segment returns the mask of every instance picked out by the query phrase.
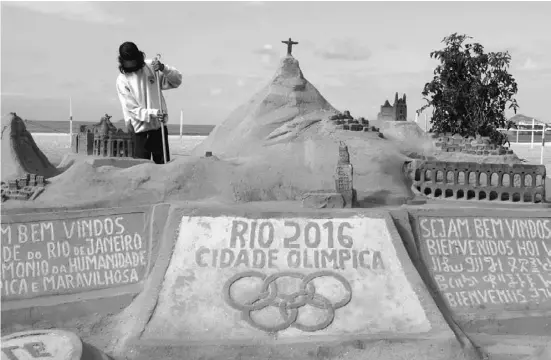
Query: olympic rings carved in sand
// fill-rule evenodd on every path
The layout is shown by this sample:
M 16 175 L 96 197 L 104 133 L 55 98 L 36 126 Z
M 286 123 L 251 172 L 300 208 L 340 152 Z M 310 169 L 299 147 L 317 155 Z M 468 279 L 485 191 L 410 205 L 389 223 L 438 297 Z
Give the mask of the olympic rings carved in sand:
M 233 275 L 224 285 L 223 292 L 225 300 L 232 308 L 242 312 L 242 318 L 253 327 L 270 333 L 274 333 L 292 327 L 307 332 L 319 331 L 326 328 L 333 322 L 336 310 L 345 306 L 352 300 L 352 289 L 350 283 L 340 274 L 330 271 L 319 271 L 308 275 L 296 272 L 283 272 L 267 275 L 257 271 L 249 271 Z M 259 294 L 254 299 L 243 304 L 237 302 L 231 295 L 231 287 L 240 280 L 248 277 L 257 278 L 263 281 Z M 312 280 L 322 277 L 332 277 L 341 283 L 347 294 L 339 301 L 333 304 L 329 299 L 317 293 Z M 270 306 L 277 307 L 283 319 L 282 323 L 270 326 L 257 323 L 252 317 L 252 312 L 264 309 Z M 309 305 L 327 312 L 325 319 L 318 324 L 308 325 L 297 322 L 299 308 Z M 290 294 L 279 294 L 276 281 L 284 277 L 289 277 L 302 280 L 298 291 Z

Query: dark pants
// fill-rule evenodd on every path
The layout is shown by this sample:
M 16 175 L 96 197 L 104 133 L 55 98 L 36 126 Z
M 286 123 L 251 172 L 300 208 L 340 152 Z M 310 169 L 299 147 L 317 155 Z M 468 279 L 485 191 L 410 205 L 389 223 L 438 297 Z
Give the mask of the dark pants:
M 162 146 L 162 131 L 160 127 L 159 129 L 137 133 L 135 134 L 134 151 L 134 157 L 137 158 L 150 160 L 152 158 L 156 164 L 163 164 L 164 160 Z M 170 160 L 170 156 L 168 138 L 168 130 L 165 125 L 165 145 L 167 160 L 168 163 Z

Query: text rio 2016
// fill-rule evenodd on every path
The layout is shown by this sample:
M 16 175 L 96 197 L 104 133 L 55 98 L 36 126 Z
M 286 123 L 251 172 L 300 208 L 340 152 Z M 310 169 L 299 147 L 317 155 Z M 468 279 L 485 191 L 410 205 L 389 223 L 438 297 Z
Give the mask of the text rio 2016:
M 349 222 L 341 221 L 338 225 L 333 221 L 326 221 L 321 224 L 315 221 L 301 222 L 289 220 L 283 221 L 283 227 L 282 231 L 276 231 L 276 226 L 269 220 L 248 222 L 240 220 L 233 220 L 230 237 L 226 248 L 213 249 L 202 246 L 195 252 L 195 261 L 198 267 L 211 267 L 222 268 L 237 267 L 260 268 L 278 268 L 279 261 L 283 259 L 289 268 L 337 269 L 358 268 L 377 270 L 386 268 L 380 251 L 365 249 L 354 249 L 354 238 L 349 234 L 353 232 L 353 227 Z

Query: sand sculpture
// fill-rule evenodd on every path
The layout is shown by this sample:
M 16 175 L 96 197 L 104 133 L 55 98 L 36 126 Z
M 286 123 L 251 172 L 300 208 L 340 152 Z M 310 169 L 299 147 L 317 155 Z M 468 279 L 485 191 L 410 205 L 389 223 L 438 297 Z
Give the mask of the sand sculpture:
M 407 109 L 406 94 L 404 94 L 402 98 L 398 98 L 398 94 L 396 91 L 394 103 L 391 105 L 388 100 L 380 107 L 380 111 L 377 116 L 377 120 L 390 121 L 407 121 Z
M 2 182 L 1 187 L 1 198 L 3 202 L 9 199 L 20 200 L 34 200 L 44 190 L 45 186 L 44 177 L 33 174 L 28 174 L 26 176 L 16 180 L 8 180 L 7 183 Z
M 292 46 L 295 45 L 300 44 L 297 42 L 295 42 L 291 40 L 291 38 L 290 37 L 287 41 L 283 41 L 281 42 L 287 45 L 287 56 L 291 56 L 292 54 Z
M 187 198 L 189 190 L 198 199 L 213 197 L 225 201 L 244 202 L 262 200 L 300 200 L 314 189 L 333 188 L 332 180 L 340 141 L 344 141 L 349 146 L 351 160 L 355 167 L 354 180 L 359 207 L 375 204 L 405 204 L 412 196 L 426 197 L 423 184 L 413 186 L 414 178 L 403 172 L 404 161 L 419 160 L 407 166 L 412 166 L 423 160 L 469 163 L 486 162 L 489 155 L 494 158 L 491 163 L 521 164 L 520 160 L 508 150 L 493 149 L 483 143 L 471 145 L 468 151 L 442 153 L 441 149 L 456 149 L 456 145 L 438 145 L 458 142 L 448 137 L 436 142 L 424 134 L 416 124 L 404 121 L 369 121 L 364 118 L 354 119 L 348 111 L 338 112 L 304 76 L 298 61 L 291 55 L 287 55 L 282 60 L 272 80 L 246 103 L 238 108 L 199 145 L 193 151 L 193 157 L 181 159 L 183 168 L 176 171 L 169 165 L 153 171 L 139 166 L 143 174 L 139 176 L 113 170 L 99 171 L 77 161 L 73 167 L 58 177 L 40 197 L 44 204 L 61 202 L 86 204 L 92 201 L 120 203 L 122 197 L 127 204 L 165 198 L 169 194 L 175 198 Z M 131 156 L 131 137 L 117 130 L 105 116 L 101 122 L 77 135 L 76 150 L 92 155 L 109 156 Z M 199 165 L 207 152 L 214 154 L 219 161 L 205 165 Z M 140 193 L 146 188 L 147 197 L 131 195 L 136 191 Z M 195 182 L 196 178 L 208 178 L 207 182 Z M 431 197 L 440 190 L 432 187 Z M 80 177 L 77 172 L 85 172 L 88 176 Z M 545 180 L 539 185 L 544 192 Z M 73 194 L 82 194 L 77 201 Z M 531 198 L 539 202 L 540 195 Z M 444 197 L 455 201 L 455 196 Z M 460 149 L 469 147 L 459 144 Z M 463 189 L 466 195 L 470 189 Z M 190 186 L 201 190 L 191 190 Z M 137 185 L 128 187 L 128 183 Z
M 368 131 L 377 132 L 379 137 L 383 137 L 382 133 L 380 133 L 380 129 L 374 126 L 369 127 L 369 121 L 363 117 L 356 119 L 353 118 L 348 110 L 346 110 L 341 114 L 337 114 L 330 117 L 329 119 L 333 121 L 336 125 L 336 129 L 341 130 L 357 131 L 361 131 L 368 132 Z
M 82 125 L 78 134 L 73 134 L 72 145 L 72 149 L 73 153 L 106 157 L 132 157 L 134 143 L 133 136 L 115 127 L 110 120 L 111 116 L 107 114 L 101 118 L 100 123 L 90 126 Z
M 339 159 L 336 170 L 335 179 L 336 191 L 342 195 L 344 199 L 346 207 L 352 207 L 355 201 L 354 191 L 353 184 L 353 167 L 350 161 L 350 156 L 348 150 L 348 148 L 345 143 L 341 142 L 339 148 Z
M 2 118 L 2 134 L 1 138 L 2 146 L 2 167 L 1 198 L 2 203 L 8 200 L 34 200 L 45 190 L 45 178 L 56 176 L 60 172 L 49 161 L 42 151 L 37 146 L 32 136 L 27 130 L 24 121 L 14 113 L 10 114 Z
M 415 194 L 435 199 L 507 202 L 524 203 L 545 203 L 545 184 L 546 170 L 544 165 L 508 164 L 482 164 L 467 162 L 420 161 L 414 161 L 410 164 L 415 174 L 413 186 Z
M 2 181 L 15 180 L 30 174 L 41 176 L 48 178 L 58 175 L 59 171 L 52 165 L 42 151 L 39 149 L 32 136 L 27 130 L 24 121 L 14 113 L 10 113 L 2 118 L 2 133 L 1 137 L 2 147 Z
M 482 155 L 506 155 L 513 154 L 512 150 L 500 145 L 491 144 L 489 137 L 476 137 L 478 138 L 471 137 L 465 138 L 458 134 L 453 135 L 448 133 L 441 136 L 435 134 L 436 140 L 436 146 L 441 149 L 442 152 L 462 152 L 467 154 Z
M 464 138 L 458 135 L 446 134 L 442 136 L 435 134 L 435 145 L 438 149 L 435 160 L 416 160 L 406 162 L 406 172 L 413 182 L 412 191 L 418 196 L 433 199 L 453 201 L 459 200 L 464 201 L 509 202 L 542 204 L 546 202 L 546 169 L 544 165 L 522 164 L 513 151 L 504 147 L 491 144 L 489 138 L 480 137 L 476 138 Z M 464 154 L 471 158 L 436 160 L 446 154 Z M 481 163 L 475 160 L 480 157 L 493 158 L 498 160 L 491 163 Z M 502 158 L 512 156 L 506 161 Z
M 85 344 L 92 344 L 115 359 L 211 359 L 234 358 L 321 359 L 406 358 L 483 360 L 489 355 L 506 356 L 510 348 L 520 348 L 511 359 L 539 359 L 548 353 L 551 294 L 550 284 L 551 214 L 535 207 L 495 209 L 484 207 L 484 198 L 505 203 L 544 202 L 545 171 L 538 166 L 522 164 L 512 153 L 448 139 L 439 147 L 413 123 L 355 119 L 347 111 L 340 113 L 306 79 L 291 52 L 294 42 L 289 38 L 287 53 L 269 84 L 222 122 L 191 155 L 161 166 L 148 163 L 124 169 L 93 167 L 80 159 L 62 173 L 51 165 L 19 181 L 8 183 L 8 190 L 50 181 L 38 199 L 21 204 L 7 200 L 2 208 L 2 335 L 17 333 L 3 338 L 3 354 L 25 351 L 51 355 L 67 339 L 83 353 Z M 18 179 L 27 174 L 26 156 L 16 156 L 26 149 L 43 164 L 49 164 L 18 117 L 12 113 L 8 139 L 2 134 L 2 169 L 15 167 Z M 96 134 L 104 140 L 117 135 L 107 116 L 96 127 L 81 129 L 86 136 L 75 148 L 89 154 L 88 134 Z M 445 198 L 445 206 L 400 207 L 415 196 Z M 40 328 L 62 328 L 78 335 L 53 331 L 34 334 L 31 344 L 12 341 L 25 337 L 16 332 Z M 90 151 L 116 156 L 115 146 L 94 142 Z M 462 198 L 478 199 L 468 211 L 456 208 Z M 4 143 L 12 156 L 5 166 Z M 470 151 L 440 151 L 457 146 Z
M 292 56 L 288 55 L 283 58 L 277 71 L 271 82 L 256 94 L 246 103 L 235 110 L 221 125 L 217 126 L 205 141 L 194 151 L 198 154 L 211 150 L 215 153 L 223 153 L 227 156 L 234 155 L 245 155 L 260 147 L 280 142 L 289 142 L 302 136 L 309 128 L 318 127 L 323 119 L 338 113 L 319 92 L 304 76 L 299 66 L 299 62 Z
M 334 176 L 335 184 L 335 191 L 323 190 L 313 192 L 309 192 L 303 195 L 302 200 L 303 207 L 320 209 L 327 208 L 350 208 L 356 205 L 356 193 L 353 186 L 353 167 L 350 161 L 350 155 L 348 151 L 348 148 L 345 143 L 341 142 L 339 148 L 339 157 Z

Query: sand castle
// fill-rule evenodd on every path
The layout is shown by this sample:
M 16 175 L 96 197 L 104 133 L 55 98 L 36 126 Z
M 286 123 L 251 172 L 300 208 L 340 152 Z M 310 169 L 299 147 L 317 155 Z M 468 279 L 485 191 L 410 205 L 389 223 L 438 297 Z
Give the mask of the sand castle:
M 120 129 L 117 129 L 110 121 L 111 116 L 107 114 L 101 118 L 100 123 L 90 126 L 82 125 L 78 134 L 73 134 L 72 143 L 72 152 L 81 154 L 108 157 L 133 157 L 133 152 L 134 140 L 131 134 L 126 133 Z
M 396 93 L 394 102 L 392 106 L 387 99 L 381 107 L 380 106 L 380 111 L 377 116 L 377 120 L 390 121 L 407 121 L 407 107 L 406 94 L 404 94 L 402 98 L 399 98 L 397 91 Z
M 380 129 L 373 126 L 369 127 L 369 120 L 362 117 L 355 119 L 351 116 L 349 111 L 345 110 L 342 114 L 333 115 L 329 119 L 333 121 L 337 125 L 336 128 L 340 130 L 361 131 L 367 132 L 370 131 L 377 132 L 380 137 L 382 137 L 382 133 L 380 133 Z
M 287 40 L 288 50 L 270 83 L 223 121 L 191 155 L 161 166 L 146 163 L 125 169 L 93 167 L 79 158 L 65 172 L 49 170 L 48 185 L 39 198 L 28 202 L 6 201 L 2 209 L 2 335 L 16 333 L 3 338 L 3 353 L 29 350 L 47 353 L 71 350 L 76 357 L 108 355 L 114 359 L 212 359 L 245 358 L 310 359 L 419 358 L 436 360 L 501 358 L 512 354 L 511 360 L 546 355 L 551 317 L 551 215 L 545 203 L 545 170 L 536 165 L 524 165 L 512 154 L 444 152 L 414 124 L 403 121 L 354 120 L 348 112 L 339 113 L 307 79 L 291 53 L 296 41 Z M 16 146 L 11 143 L 17 170 L 27 167 Z M 111 130 L 107 116 L 100 124 L 102 140 Z M 100 153 L 115 155 L 114 146 L 97 145 Z M 89 152 L 88 129 L 83 129 L 87 140 L 75 146 Z M 500 209 L 483 201 L 483 195 L 504 204 Z M 41 154 L 29 135 L 24 137 L 37 157 Z M 406 205 L 419 197 L 428 204 Z M 459 195 L 475 200 L 465 206 Z M 432 202 L 437 193 L 444 203 Z

